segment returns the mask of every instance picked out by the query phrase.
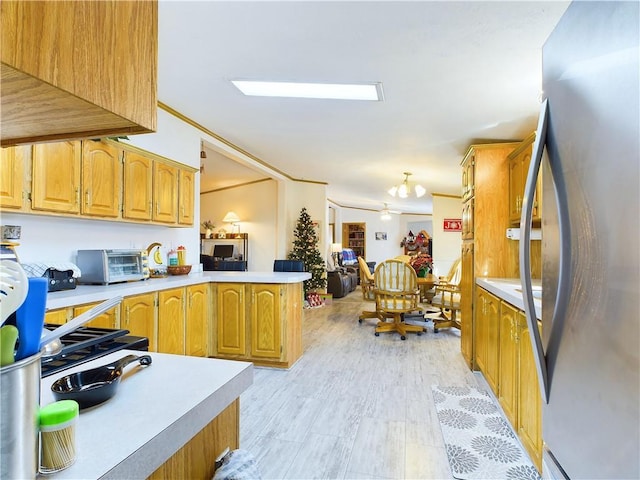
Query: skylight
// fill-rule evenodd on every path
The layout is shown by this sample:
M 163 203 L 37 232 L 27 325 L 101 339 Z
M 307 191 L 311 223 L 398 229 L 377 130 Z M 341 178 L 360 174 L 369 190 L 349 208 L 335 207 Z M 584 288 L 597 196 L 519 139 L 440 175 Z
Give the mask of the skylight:
M 382 83 L 358 84 L 301 83 L 291 82 L 275 82 L 240 80 L 232 80 L 232 83 L 244 94 L 248 96 L 260 96 L 302 98 L 380 101 L 382 101 Z

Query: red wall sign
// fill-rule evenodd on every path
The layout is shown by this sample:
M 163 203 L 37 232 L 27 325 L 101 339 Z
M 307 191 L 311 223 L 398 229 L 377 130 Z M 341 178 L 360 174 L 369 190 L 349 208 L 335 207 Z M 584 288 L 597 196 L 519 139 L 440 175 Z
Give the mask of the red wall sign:
M 444 219 L 443 224 L 443 231 L 457 232 L 461 232 L 462 230 L 462 220 L 460 219 Z

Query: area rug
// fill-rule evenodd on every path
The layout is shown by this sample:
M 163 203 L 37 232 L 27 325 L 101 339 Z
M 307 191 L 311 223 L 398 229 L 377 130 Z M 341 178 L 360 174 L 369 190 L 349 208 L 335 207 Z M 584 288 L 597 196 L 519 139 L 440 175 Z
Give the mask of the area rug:
M 505 479 L 510 480 L 540 480 L 540 476 L 499 407 L 490 395 L 473 387 L 461 386 L 442 386 L 432 385 L 433 396 L 449 462 L 454 478 L 465 480 Z

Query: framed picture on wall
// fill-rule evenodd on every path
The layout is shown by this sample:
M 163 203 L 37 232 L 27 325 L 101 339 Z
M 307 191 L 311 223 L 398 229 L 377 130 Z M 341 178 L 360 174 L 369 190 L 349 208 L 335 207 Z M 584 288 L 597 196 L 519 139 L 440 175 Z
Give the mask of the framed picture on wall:
M 378 240 L 387 240 L 387 232 L 375 232 L 375 239 Z

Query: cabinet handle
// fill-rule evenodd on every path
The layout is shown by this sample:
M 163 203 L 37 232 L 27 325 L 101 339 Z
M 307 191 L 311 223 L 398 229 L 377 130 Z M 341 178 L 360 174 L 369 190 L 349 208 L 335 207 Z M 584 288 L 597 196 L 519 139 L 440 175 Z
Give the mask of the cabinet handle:
M 91 199 L 90 190 L 87 189 L 85 193 L 85 201 L 86 206 L 90 206 L 91 202 Z
M 75 191 L 75 203 L 77 206 L 80 202 L 80 192 L 79 188 L 76 188 Z
M 128 305 L 125 310 L 125 325 L 128 326 L 129 326 L 130 322 L 130 308 Z
M 152 203 L 153 202 L 149 201 L 149 212 L 151 215 L 152 211 Z
M 159 203 L 157 200 L 156 205 L 156 215 L 159 215 L 160 211 L 159 210 Z

